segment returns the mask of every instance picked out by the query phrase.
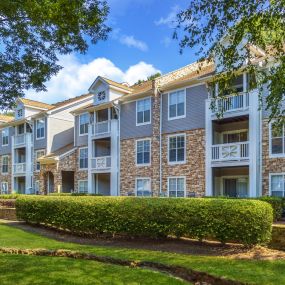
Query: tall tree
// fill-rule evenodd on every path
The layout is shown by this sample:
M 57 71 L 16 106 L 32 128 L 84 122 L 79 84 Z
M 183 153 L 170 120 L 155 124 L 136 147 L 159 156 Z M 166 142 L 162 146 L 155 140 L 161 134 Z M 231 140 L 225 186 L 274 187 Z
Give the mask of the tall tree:
M 58 55 L 67 54 L 73 52 L 85 53 L 88 48 L 88 43 L 96 44 L 98 40 L 105 40 L 110 29 L 105 23 L 109 10 L 105 1 L 97 0 L 6 0 L 0 2 L 0 109 L 11 107 L 15 101 L 15 98 L 24 96 L 24 92 L 29 89 L 33 89 L 37 91 L 46 91 L 45 81 L 47 81 L 62 68 L 58 63 Z
M 219 68 L 222 72 L 215 76 L 214 81 L 219 83 L 219 95 L 223 94 L 225 90 L 229 88 L 230 84 L 236 75 L 236 70 L 244 67 L 244 61 L 250 58 L 250 50 L 246 44 L 239 46 L 242 41 L 246 38 L 246 42 L 263 49 L 266 53 L 263 59 L 268 68 L 265 69 L 259 68 L 253 60 L 249 60 L 246 68 L 249 73 L 255 73 L 257 80 L 257 85 L 261 93 L 265 84 L 268 84 L 269 94 L 265 103 L 267 109 L 271 111 L 270 119 L 277 118 L 284 121 L 285 110 L 281 107 L 285 92 L 285 30 L 284 26 L 285 22 L 285 0 L 198 0 L 191 0 L 187 9 L 180 12 L 177 16 L 178 25 L 173 37 L 180 38 L 180 43 L 181 51 L 185 48 L 191 48 L 198 47 L 198 53 L 203 58 L 209 59 L 214 54 L 220 64 Z M 246 49 L 246 54 L 237 53 L 241 47 Z M 225 47 L 221 41 L 226 38 L 229 44 Z M 270 65 L 269 62 L 276 63 Z

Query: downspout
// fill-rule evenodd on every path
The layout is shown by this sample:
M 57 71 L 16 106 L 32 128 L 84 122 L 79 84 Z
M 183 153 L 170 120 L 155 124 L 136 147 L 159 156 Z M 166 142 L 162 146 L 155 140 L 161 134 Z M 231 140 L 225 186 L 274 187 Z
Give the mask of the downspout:
M 160 166 L 160 171 L 159 169 L 160 175 L 160 184 L 159 195 L 161 198 L 162 194 L 162 94 L 158 87 L 158 93 L 160 97 L 160 120 L 159 137 L 159 148 Z

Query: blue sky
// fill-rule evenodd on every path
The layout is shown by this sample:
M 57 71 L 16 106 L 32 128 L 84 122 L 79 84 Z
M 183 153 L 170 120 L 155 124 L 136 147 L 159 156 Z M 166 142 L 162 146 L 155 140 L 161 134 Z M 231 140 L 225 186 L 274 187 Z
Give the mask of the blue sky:
M 108 77 L 119 82 L 125 81 L 131 84 L 135 83 L 139 79 L 144 79 L 148 76 L 158 71 L 165 73 L 181 67 L 197 60 L 194 50 L 186 49 L 182 55 L 179 52 L 179 45 L 178 41 L 172 39 L 174 27 L 173 21 L 176 13 L 187 6 L 187 0 L 174 1 L 168 0 L 159 1 L 157 0 L 107 0 L 110 7 L 110 12 L 107 23 L 113 30 L 109 35 L 108 40 L 97 44 L 90 47 L 87 53 L 83 55 L 75 54 L 60 57 L 60 63 L 64 69 L 47 84 L 48 92 L 36 93 L 32 91 L 27 91 L 27 97 L 33 99 L 51 103 L 80 95 L 86 93 L 93 80 L 99 75 Z

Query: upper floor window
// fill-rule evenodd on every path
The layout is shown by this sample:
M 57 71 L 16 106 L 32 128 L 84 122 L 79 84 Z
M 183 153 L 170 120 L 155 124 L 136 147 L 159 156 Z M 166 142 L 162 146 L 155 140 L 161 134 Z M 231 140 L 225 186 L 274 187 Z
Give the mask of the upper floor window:
M 169 197 L 185 197 L 185 177 L 170 177 L 172 178 L 168 178 L 168 193 Z
M 136 161 L 137 165 L 146 165 L 150 164 L 150 150 L 151 140 L 149 139 L 145 139 L 147 140 L 137 140 L 136 143 Z
M 168 141 L 168 152 L 169 150 L 168 159 L 169 163 L 184 163 L 185 161 L 185 154 L 186 150 L 185 145 L 185 135 L 183 134 L 181 135 L 179 135 L 169 136 Z
M 8 173 L 8 162 L 9 164 L 8 160 L 8 156 L 2 156 L 2 173 Z
M 88 134 L 88 127 L 89 121 L 89 117 L 88 113 L 84 113 L 79 116 L 79 135 L 83 135 Z
M 272 174 L 270 178 L 271 178 L 270 185 L 270 191 L 272 196 L 283 197 L 285 197 L 285 173 L 281 173 L 283 174 Z
M 43 119 L 38 119 L 36 122 L 36 138 L 39 139 L 44 138 L 45 136 L 45 120 Z
M 137 178 L 136 181 L 136 195 L 139 196 L 151 196 L 151 179 L 149 178 Z
M 17 134 L 20 135 L 25 133 L 25 124 L 21 124 L 17 126 Z
M 285 153 L 285 146 L 284 148 L 285 138 L 284 125 L 282 126 L 272 123 L 270 129 L 270 153 L 275 156 L 283 156 Z
M 88 148 L 82 148 L 80 149 L 79 150 L 79 168 L 82 169 L 87 169 L 88 167 Z
M 144 99 L 136 101 L 136 124 L 139 125 L 147 124 L 151 122 L 151 98 L 148 98 Z
M 36 171 L 40 171 L 40 161 L 39 163 L 38 159 L 45 155 L 45 151 L 43 150 L 38 150 L 40 151 L 36 151 Z
M 1 182 L 1 194 L 8 194 L 8 182 Z
M 169 93 L 168 98 L 168 118 L 169 120 L 173 119 L 182 118 L 186 116 L 186 102 L 185 90 L 180 90 L 178 91 L 177 91 Z
M 9 144 L 9 128 L 6 128 L 2 130 L 2 146 L 5 146 Z

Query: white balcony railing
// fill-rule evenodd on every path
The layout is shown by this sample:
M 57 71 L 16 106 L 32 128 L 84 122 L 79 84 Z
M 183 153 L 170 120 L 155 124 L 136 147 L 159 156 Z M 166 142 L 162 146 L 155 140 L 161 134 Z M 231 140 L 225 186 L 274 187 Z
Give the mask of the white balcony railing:
M 212 161 L 215 162 L 236 161 L 246 160 L 249 159 L 249 142 L 240 142 L 236 143 L 223 144 L 213 145 L 212 148 Z
M 17 146 L 26 145 L 29 137 L 31 138 L 30 140 L 32 144 L 33 138 L 31 133 L 23 133 L 25 134 L 15 135 L 14 138 L 14 146 Z
M 17 163 L 13 165 L 13 170 L 14 174 L 22 174 L 26 172 L 26 163 Z
M 111 132 L 111 121 L 109 120 L 107 121 L 106 121 L 95 123 L 91 125 L 92 133 L 93 136 L 98 136 L 107 134 Z
M 111 156 L 106 156 L 104 157 L 96 157 L 91 159 L 91 165 L 92 169 L 99 170 L 107 170 L 111 168 Z
M 215 106 L 216 107 L 212 109 L 212 114 L 219 113 L 224 113 L 236 111 L 241 111 L 247 109 L 249 106 L 249 96 L 248 92 L 244 92 L 246 93 L 240 93 L 232 95 L 225 96 L 224 98 L 217 99 L 212 99 Z

